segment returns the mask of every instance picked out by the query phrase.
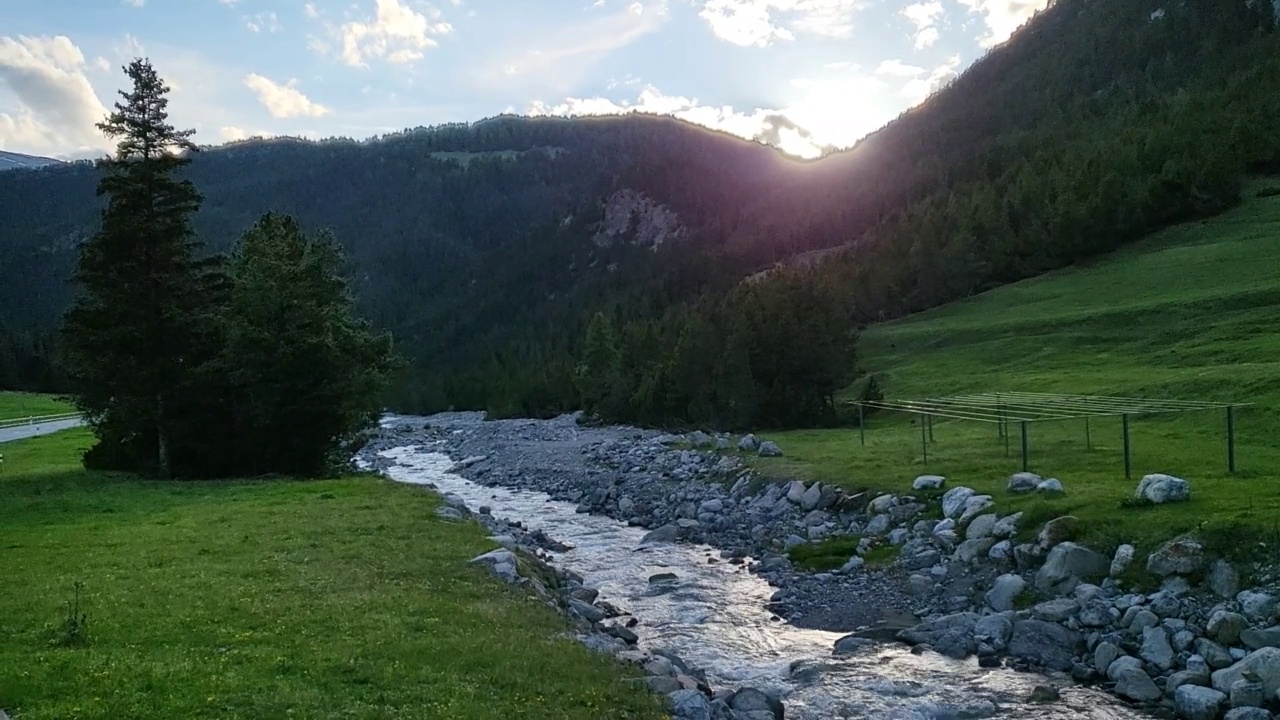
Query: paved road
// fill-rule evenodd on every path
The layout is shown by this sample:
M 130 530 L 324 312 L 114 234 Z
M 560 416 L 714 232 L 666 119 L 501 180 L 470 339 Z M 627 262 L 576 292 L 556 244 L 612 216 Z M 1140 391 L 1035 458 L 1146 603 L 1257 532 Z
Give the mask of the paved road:
M 0 429 L 0 443 L 23 439 L 57 432 L 79 426 L 84 424 L 83 419 L 76 418 L 71 419 L 37 423 L 32 425 L 24 425 L 10 428 Z

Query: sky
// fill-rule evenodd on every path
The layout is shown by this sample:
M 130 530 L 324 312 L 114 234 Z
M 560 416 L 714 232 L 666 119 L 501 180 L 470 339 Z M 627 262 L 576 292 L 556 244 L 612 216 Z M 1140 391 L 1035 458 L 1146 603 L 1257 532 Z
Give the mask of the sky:
M 0 0 L 0 150 L 68 159 L 99 156 L 111 145 L 95 128 L 126 83 L 121 67 L 135 57 L 146 56 L 170 87 L 170 119 L 179 128 L 195 128 L 198 144 L 215 145 L 260 135 L 363 138 L 425 125 L 478 120 L 504 113 L 574 115 L 638 112 L 667 114 L 770 144 L 798 157 L 813 157 L 828 148 L 846 148 L 927 97 L 1045 6 L 1046 0 L 295 0 Z

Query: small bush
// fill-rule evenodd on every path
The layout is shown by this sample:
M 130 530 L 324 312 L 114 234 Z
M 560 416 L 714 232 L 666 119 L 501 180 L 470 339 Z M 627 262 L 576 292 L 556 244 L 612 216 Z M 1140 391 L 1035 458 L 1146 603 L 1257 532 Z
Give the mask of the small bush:
M 73 599 L 66 603 L 67 613 L 52 644 L 62 647 L 81 647 L 88 644 L 87 620 L 87 614 L 82 611 L 80 605 L 80 595 L 83 588 L 83 582 L 78 581 L 74 582 L 74 592 Z

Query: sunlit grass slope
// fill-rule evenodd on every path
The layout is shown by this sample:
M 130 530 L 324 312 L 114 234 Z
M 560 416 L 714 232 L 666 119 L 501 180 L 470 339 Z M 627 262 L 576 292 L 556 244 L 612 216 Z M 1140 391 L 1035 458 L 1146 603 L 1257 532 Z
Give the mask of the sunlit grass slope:
M 619 666 L 566 637 L 564 619 L 520 589 L 503 585 L 466 560 L 495 547 L 478 525 L 442 521 L 435 516 L 436 497 L 424 490 L 369 476 L 324 481 L 152 482 L 82 470 L 78 455 L 90 442 L 88 431 L 77 430 L 0 446 L 6 458 L 0 491 L 0 707 L 21 720 L 61 719 L 286 718 L 663 718 L 656 700 Z M 86 618 L 87 642 L 64 647 L 63 622 L 76 582 L 84 583 L 79 605 Z
M 1091 449 L 1087 447 L 1084 420 L 1036 423 L 1029 427 L 1030 470 L 1062 479 L 1068 492 L 1060 499 L 1013 498 L 1004 492 L 1008 475 L 1022 467 L 1016 426 L 1007 454 L 994 425 L 938 418 L 924 462 L 919 427 L 908 417 L 879 414 L 870 419 L 863 449 L 856 429 L 786 432 L 773 435 L 788 457 L 761 463 L 764 468 L 858 488 L 903 491 L 917 474 L 930 471 L 996 496 L 1002 510 L 1029 510 L 1036 520 L 1070 512 L 1085 519 L 1086 534 L 1099 543 L 1147 542 L 1200 526 L 1270 533 L 1280 522 L 1280 197 L 1257 198 L 1252 193 L 1243 206 L 1221 217 L 1174 228 L 1095 262 L 1042 276 L 866 331 L 862 337 L 862 365 L 879 379 L 887 398 L 906 399 L 966 393 L 1014 391 L 1208 400 L 1253 404 L 1236 410 L 1237 475 L 1228 475 L 1223 411 L 1135 418 L 1132 425 L 1133 480 L 1124 479 L 1120 418 L 1093 419 L 1089 427 Z M 1174 474 L 1192 481 L 1193 501 L 1177 507 L 1121 509 L 1120 501 L 1133 495 L 1138 478 L 1153 471 Z

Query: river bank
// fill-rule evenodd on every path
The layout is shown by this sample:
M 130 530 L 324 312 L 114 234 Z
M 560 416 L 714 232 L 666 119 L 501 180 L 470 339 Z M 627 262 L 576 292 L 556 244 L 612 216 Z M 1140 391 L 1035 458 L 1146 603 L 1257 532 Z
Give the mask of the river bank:
M 926 490 L 893 499 L 852 496 L 833 489 L 774 484 L 755 478 L 721 437 L 674 438 L 635 428 L 595 428 L 579 426 L 572 418 L 484 422 L 478 414 L 461 413 L 420 418 L 391 418 L 360 456 L 385 473 L 396 464 L 384 454 L 394 448 L 415 447 L 453 457 L 448 476 L 480 484 L 496 496 L 506 490 L 542 493 L 576 511 L 577 518 L 610 518 L 633 526 L 642 547 L 700 547 L 699 565 L 764 580 L 771 592 L 753 601 L 766 607 L 761 624 L 826 632 L 824 656 L 852 658 L 891 651 L 919 659 L 937 672 L 948 657 L 982 654 L 981 662 L 968 658 L 965 673 L 1001 664 L 1025 670 L 1036 666 L 1067 671 L 1053 676 L 1051 684 L 1071 695 L 1073 663 L 1063 664 L 1046 641 L 1044 620 L 987 612 L 997 619 L 978 622 L 975 605 L 1000 576 L 998 563 L 985 562 L 995 542 L 967 546 L 963 561 L 939 550 L 934 514 L 940 493 Z M 784 550 L 831 537 L 848 537 L 866 535 L 869 558 L 885 547 L 899 547 L 900 560 L 871 568 L 853 560 L 838 572 L 812 573 L 794 569 Z M 1141 717 L 1120 703 L 1090 696 L 1089 711 L 1039 705 L 1035 712 L 1040 717 Z M 999 701 L 986 709 L 967 708 L 970 717 L 1006 716 Z M 1021 698 L 1004 697 L 1001 702 L 1025 702 L 1038 676 L 1029 674 Z M 912 653 L 896 639 L 921 645 Z M 1082 647 L 1067 657 L 1081 660 L 1087 651 Z M 926 713 L 902 717 L 946 717 L 955 715 Z M 858 714 L 809 716 L 874 717 Z M 681 447 L 688 440 L 704 449 Z M 1010 677 L 1005 669 L 991 677 Z M 982 648 L 974 637 L 988 640 Z

